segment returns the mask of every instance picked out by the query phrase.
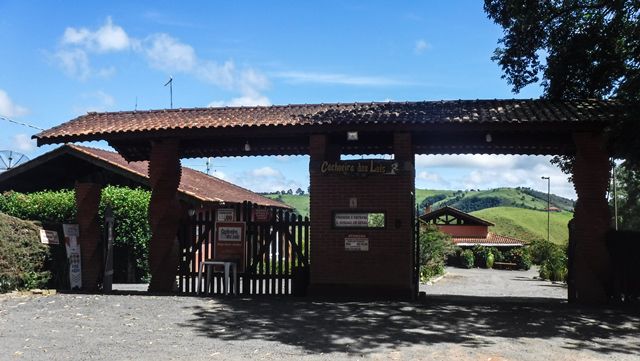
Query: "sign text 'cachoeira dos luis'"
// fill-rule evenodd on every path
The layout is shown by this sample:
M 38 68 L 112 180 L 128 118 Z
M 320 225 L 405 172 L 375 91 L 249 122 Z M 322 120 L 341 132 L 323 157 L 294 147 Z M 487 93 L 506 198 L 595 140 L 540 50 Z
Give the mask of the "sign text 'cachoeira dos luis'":
M 397 161 L 389 160 L 370 159 L 368 160 L 338 161 L 325 161 L 321 163 L 320 170 L 322 174 L 337 174 L 335 173 L 350 175 L 396 175 L 399 171 L 399 164 Z

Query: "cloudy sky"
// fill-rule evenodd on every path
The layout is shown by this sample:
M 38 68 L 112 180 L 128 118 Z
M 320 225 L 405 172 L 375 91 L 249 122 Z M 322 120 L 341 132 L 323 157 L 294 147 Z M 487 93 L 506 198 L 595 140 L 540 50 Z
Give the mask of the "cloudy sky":
M 135 2 L 39 2 L 5 0 L 0 3 L 0 116 L 42 128 L 49 128 L 90 111 L 109 111 L 169 108 L 169 90 L 163 86 L 171 75 L 174 79 L 174 107 L 197 107 L 369 101 L 407 101 L 453 99 L 536 98 L 542 93 L 538 86 L 529 87 L 519 94 L 512 94 L 497 65 L 490 60 L 502 31 L 485 17 L 480 1 L 424 1 L 420 2 L 356 1 L 300 2 L 209 2 L 205 4 L 157 1 Z M 503 186 L 523 186 L 546 191 L 546 183 L 540 176 L 551 176 L 552 193 L 575 198 L 573 188 L 564 175 L 544 157 L 471 155 L 467 156 L 418 156 L 416 160 L 416 185 L 421 188 L 450 189 L 484 189 Z M 212 173 L 256 191 L 270 191 L 308 186 L 308 157 L 257 157 L 253 158 L 221 158 L 212 160 Z M 38 130 L 0 118 L 0 149 L 12 149 L 34 157 L 54 147 L 36 148 L 30 137 Z M 206 161 L 202 159 L 184 159 L 183 164 L 204 171 Z M 104 143 L 89 143 L 104 148 Z

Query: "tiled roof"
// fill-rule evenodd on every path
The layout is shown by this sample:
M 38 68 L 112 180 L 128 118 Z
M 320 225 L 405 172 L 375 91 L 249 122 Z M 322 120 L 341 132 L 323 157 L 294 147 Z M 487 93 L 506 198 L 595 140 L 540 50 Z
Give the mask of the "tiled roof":
M 383 125 L 388 124 L 423 125 L 441 123 L 517 123 L 562 122 L 578 123 L 589 122 L 609 122 L 620 115 L 621 104 L 614 101 L 587 100 L 583 101 L 513 100 L 472 100 L 405 102 L 318 104 L 271 106 L 195 108 L 185 109 L 111 112 L 99 113 L 92 112 L 35 135 L 40 144 L 58 143 L 71 139 L 95 139 L 101 136 L 154 131 L 198 129 L 307 126 L 342 125 Z
M 466 225 L 472 224 L 488 226 L 494 226 L 495 224 L 457 209 L 450 206 L 446 206 L 422 215 L 419 218 L 428 223 L 428 222 L 436 220 L 437 221 L 439 217 L 446 216 L 451 216 L 457 219 L 464 220 Z M 441 222 L 436 224 L 442 224 Z
M 284 208 L 292 208 L 283 203 L 265 197 L 233 184 L 187 167 L 182 167 L 182 174 L 178 191 L 188 195 L 202 202 L 218 202 L 222 201 L 230 203 L 240 203 L 247 201 L 265 206 L 270 206 Z M 64 146 L 109 163 L 114 166 L 143 177 L 148 178 L 148 161 L 127 162 L 122 156 L 114 152 L 71 144 L 68 144 Z
M 474 237 L 452 237 L 453 243 L 459 246 L 471 246 L 475 245 L 492 246 L 522 246 L 528 244 L 525 241 L 510 237 L 506 236 L 498 235 L 492 232 L 489 232 L 486 238 Z

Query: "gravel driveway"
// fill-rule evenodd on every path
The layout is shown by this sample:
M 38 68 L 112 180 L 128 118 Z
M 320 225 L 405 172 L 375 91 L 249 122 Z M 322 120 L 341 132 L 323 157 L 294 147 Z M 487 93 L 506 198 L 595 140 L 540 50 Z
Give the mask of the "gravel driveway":
M 382 360 L 637 360 L 640 353 L 640 315 L 637 310 L 575 309 L 559 301 L 543 303 L 498 302 L 490 298 L 472 301 L 464 300 L 430 299 L 425 303 L 395 302 L 336 302 L 291 298 L 205 298 L 166 296 L 57 294 L 52 296 L 0 296 L 0 359 L 5 360 L 235 360 L 249 359 L 266 360 L 338 360 L 356 358 Z
M 564 283 L 554 283 L 537 279 L 539 267 L 535 266 L 527 271 L 517 271 L 482 269 L 478 268 L 470 269 L 447 267 L 444 277 L 431 285 L 422 284 L 420 289 L 428 295 L 440 295 L 494 297 L 529 298 L 533 301 L 552 300 L 567 300 L 567 289 Z

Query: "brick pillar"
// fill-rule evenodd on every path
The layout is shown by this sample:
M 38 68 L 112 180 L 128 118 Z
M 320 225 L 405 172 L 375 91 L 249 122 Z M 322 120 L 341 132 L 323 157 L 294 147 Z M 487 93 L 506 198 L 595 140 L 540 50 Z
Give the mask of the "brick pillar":
M 573 166 L 573 177 L 574 185 L 578 198 L 574 215 L 574 235 L 575 245 L 572 263 L 575 292 L 575 302 L 583 304 L 601 304 L 607 302 L 607 286 L 609 279 L 609 259 L 606 244 L 606 233 L 610 224 L 610 216 L 606 196 L 610 172 L 610 166 L 602 135 L 594 133 L 577 133 L 572 136 L 577 149 L 575 162 Z
M 149 260 L 151 275 L 151 281 L 149 287 L 149 291 L 169 292 L 174 291 L 178 264 L 178 255 L 177 234 L 180 222 L 181 208 L 177 198 L 177 191 L 181 176 L 181 168 L 179 156 L 179 140 L 165 140 L 152 143 L 149 165 L 149 174 L 152 193 L 149 208 L 149 216 L 152 235 L 149 247 Z
M 415 205 L 414 201 L 415 183 L 415 155 L 413 150 L 412 137 L 411 133 L 400 133 L 396 132 L 394 135 L 394 157 L 400 164 L 402 175 L 398 176 L 394 186 L 398 191 L 396 209 L 397 207 L 397 213 L 395 221 L 396 225 L 399 219 L 402 223 L 398 230 L 400 241 L 403 247 L 403 252 L 402 259 L 406 261 L 406 266 L 401 268 L 405 276 L 407 284 L 413 296 L 417 296 L 417 291 L 414 286 L 413 280 L 414 256 L 415 249 L 413 244 L 414 234 L 414 219 Z
M 102 249 L 99 246 L 101 237 L 100 224 L 98 214 L 102 186 L 97 183 L 76 182 L 75 187 L 75 197 L 77 213 L 77 222 L 79 226 L 79 235 L 78 242 L 81 254 L 82 289 L 88 291 L 96 291 L 98 288 L 98 283 L 102 269 L 103 257 Z

